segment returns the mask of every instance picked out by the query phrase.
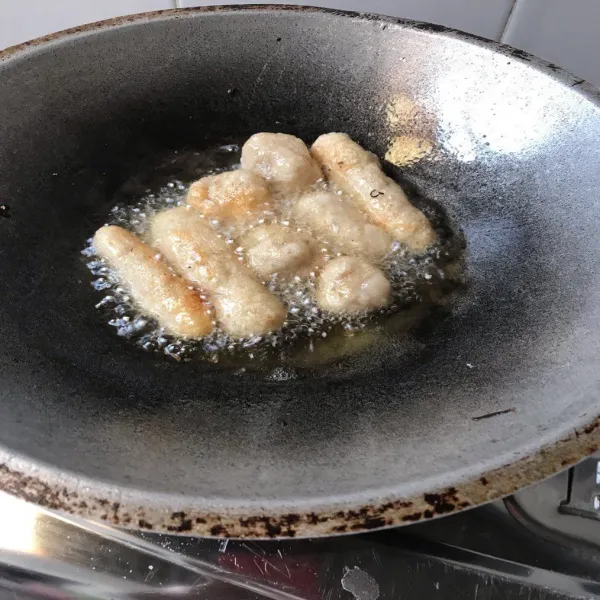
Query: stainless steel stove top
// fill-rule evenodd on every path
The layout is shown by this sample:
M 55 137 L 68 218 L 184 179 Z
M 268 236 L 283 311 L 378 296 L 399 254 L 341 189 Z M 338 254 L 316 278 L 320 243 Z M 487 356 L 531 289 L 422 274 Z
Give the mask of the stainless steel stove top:
M 590 458 L 570 471 L 529 488 L 504 501 L 441 519 L 396 530 L 324 540 L 248 541 L 182 539 L 163 535 L 133 535 L 113 528 L 59 516 L 0 494 L 0 599 L 100 599 L 185 598 L 247 600 L 259 599 L 354 600 L 460 600 L 600 598 L 600 458 Z

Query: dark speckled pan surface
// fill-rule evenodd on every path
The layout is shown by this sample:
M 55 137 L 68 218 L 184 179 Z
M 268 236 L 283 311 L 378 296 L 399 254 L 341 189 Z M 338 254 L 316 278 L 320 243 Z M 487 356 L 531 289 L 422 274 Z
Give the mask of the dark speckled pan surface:
M 0 488 L 57 509 L 126 526 L 201 535 L 266 536 L 331 534 L 405 523 L 444 514 L 492 499 L 557 471 L 598 448 L 600 303 L 599 97 L 595 90 L 554 67 L 511 49 L 434 26 L 324 10 L 264 6 L 164 12 L 116 20 L 49 37 L 0 53 L 0 205 L 0 429 Z M 141 352 L 119 337 L 100 319 L 80 250 L 105 217 L 123 183 L 175 151 L 270 129 L 296 134 L 309 142 L 323 132 L 344 131 L 382 157 L 403 128 L 433 144 L 433 152 L 408 168 L 386 167 L 414 190 L 440 204 L 467 237 L 468 292 L 453 313 L 357 358 L 279 382 L 206 364 L 179 364 Z M 423 111 L 401 127 L 392 110 L 399 97 L 410 97 Z

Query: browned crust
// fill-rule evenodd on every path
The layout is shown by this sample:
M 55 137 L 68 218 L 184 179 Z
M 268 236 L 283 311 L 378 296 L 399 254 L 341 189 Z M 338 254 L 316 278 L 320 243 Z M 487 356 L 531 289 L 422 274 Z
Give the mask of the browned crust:
M 127 528 L 200 536 L 252 538 L 277 537 L 301 537 L 347 533 L 408 524 L 455 512 L 505 496 L 529 484 L 536 482 L 572 465 L 600 449 L 600 416 L 588 425 L 574 431 L 567 437 L 527 457 L 493 470 L 482 473 L 475 478 L 445 489 L 437 490 L 415 497 L 392 500 L 379 505 L 358 506 L 352 509 L 335 509 L 303 513 L 273 514 L 219 514 L 191 508 L 185 510 L 129 504 L 125 501 L 118 502 L 45 481 L 40 477 L 21 472 L 4 464 L 0 465 L 0 489 L 22 499 L 50 509 Z

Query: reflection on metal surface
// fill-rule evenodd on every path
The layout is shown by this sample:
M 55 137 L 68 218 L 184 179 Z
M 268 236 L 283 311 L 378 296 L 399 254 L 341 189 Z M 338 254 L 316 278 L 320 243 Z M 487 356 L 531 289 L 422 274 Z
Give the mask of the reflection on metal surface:
M 587 560 L 594 563 L 596 569 L 600 569 L 600 520 L 594 508 L 595 497 L 600 491 L 596 487 L 595 478 L 598 459 L 598 455 L 583 461 L 567 472 L 562 473 L 529 488 L 525 488 L 505 501 L 510 514 L 538 537 L 546 539 L 571 551 L 576 551 L 579 557 L 585 554 Z
M 503 56 L 493 57 L 494 64 L 482 70 L 478 64 L 477 76 L 482 79 L 479 93 L 473 95 L 473 88 L 463 74 L 453 71 L 441 74 L 437 84 L 435 112 L 441 134 L 441 141 L 446 150 L 464 162 L 474 161 L 484 151 L 504 154 L 525 152 L 542 143 L 548 143 L 548 138 L 555 132 L 557 123 L 569 117 L 560 106 L 543 89 L 552 84 L 542 80 L 532 68 L 529 74 L 531 88 L 523 86 L 520 68 L 515 69 L 510 60 Z M 471 94 L 470 101 L 465 103 L 465 97 Z M 530 92 L 536 86 L 536 93 Z
M 572 468 L 569 477 L 569 487 L 567 499 L 560 504 L 559 510 L 563 513 L 591 519 L 600 519 L 600 487 L 598 483 L 598 471 L 600 463 L 597 458 L 588 458 Z
M 402 136 L 397 136 L 391 139 L 385 157 L 387 161 L 396 166 L 400 167 L 409 165 L 425 158 L 433 151 L 433 143 L 427 139 L 406 135 Z
M 36 554 L 38 550 L 36 543 L 36 523 L 38 511 L 34 506 L 17 499 L 5 493 L 0 492 L 0 550 L 6 550 Z
M 414 100 L 405 95 L 395 95 L 388 101 L 386 108 L 386 117 L 389 128 L 396 128 L 405 129 L 411 126 L 422 115 L 422 111 Z
M 349 592 L 354 596 L 356 600 L 377 600 L 379 596 L 379 586 L 374 578 L 357 566 L 351 569 L 345 568 L 341 583 L 343 589 Z
M 561 513 L 570 514 L 591 519 L 596 519 L 600 520 L 600 487 L 598 483 L 598 475 L 599 463 L 597 458 L 590 458 L 583 461 L 571 469 L 569 479 L 569 483 L 567 499 L 560 504 L 559 509 Z
M 10 508 L 23 504 L 13 515 L 13 523 L 7 531 L 17 531 L 30 524 L 32 512 L 36 520 L 30 550 L 0 551 L 0 598 L 52 599 L 93 599 L 192 598 L 228 600 L 257 600 L 262 597 L 277 600 L 347 600 L 349 592 L 357 600 L 399 599 L 464 600 L 480 597 L 495 600 L 520 597 L 543 600 L 573 600 L 577 598 L 600 598 L 600 584 L 441 544 L 401 535 L 395 532 L 313 541 L 246 542 L 185 538 L 155 534 L 134 535 L 109 527 L 59 516 L 14 500 Z
M 430 156 L 434 149 L 436 136 L 435 129 L 435 118 L 427 113 L 422 105 L 417 101 L 405 95 L 399 94 L 394 96 L 386 103 L 386 121 L 391 135 L 386 153 L 385 160 L 398 167 L 408 166 Z

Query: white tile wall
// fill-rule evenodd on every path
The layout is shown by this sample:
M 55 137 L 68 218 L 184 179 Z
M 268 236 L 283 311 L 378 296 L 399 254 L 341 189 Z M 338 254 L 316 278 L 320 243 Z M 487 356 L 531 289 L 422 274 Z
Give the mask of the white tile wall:
M 418 20 L 444 25 L 493 39 L 499 40 L 513 5 L 514 0 L 287 0 L 287 4 L 303 4 L 348 10 L 365 11 Z M 186 7 L 209 5 L 217 2 L 208 0 L 201 1 L 195 0 L 178 0 L 179 4 Z M 219 4 L 239 4 L 237 0 L 219 0 Z M 252 3 L 262 4 L 283 3 L 258 1 Z
M 596 85 L 600 87 L 600 0 L 517 0 L 514 10 L 502 39 L 506 43 L 530 52 L 549 61 L 557 64 Z
M 174 4 L 173 0 L 0 0 L 0 49 L 32 39 L 43 35 L 79 25 L 109 18 L 133 13 L 172 8 Z

